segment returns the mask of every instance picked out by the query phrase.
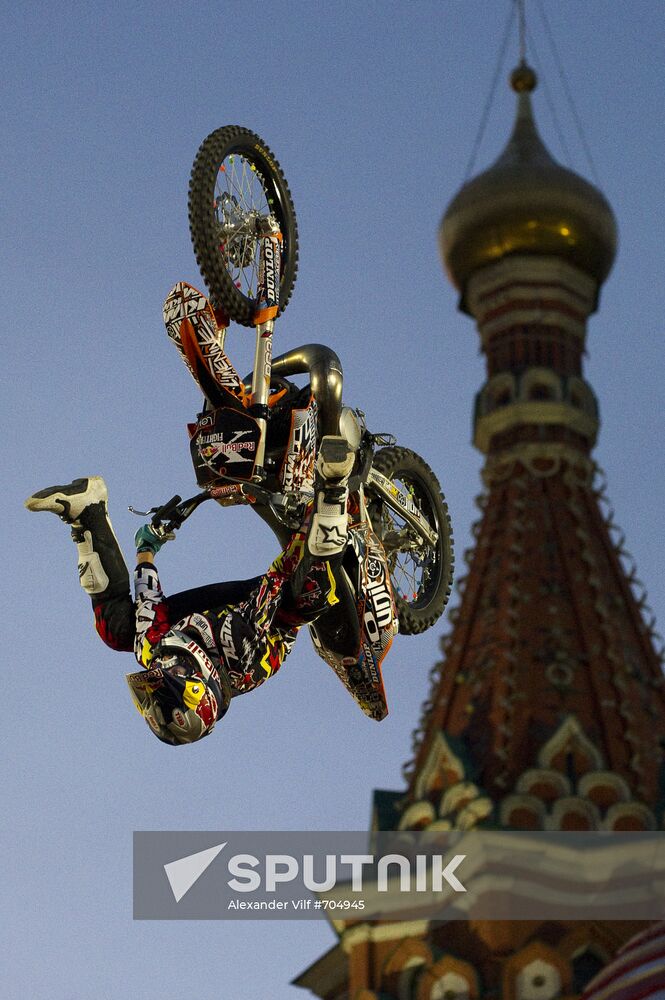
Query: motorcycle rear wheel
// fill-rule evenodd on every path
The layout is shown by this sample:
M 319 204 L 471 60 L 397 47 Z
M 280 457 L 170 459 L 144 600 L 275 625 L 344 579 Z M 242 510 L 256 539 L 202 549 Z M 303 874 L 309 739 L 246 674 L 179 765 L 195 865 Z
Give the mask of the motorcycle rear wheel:
M 253 325 L 258 287 L 259 249 L 255 219 L 271 215 L 277 219 L 283 239 L 280 290 L 280 313 L 286 308 L 296 277 L 298 261 L 298 239 L 296 215 L 288 185 L 280 166 L 273 153 L 258 135 L 240 126 L 224 126 L 211 133 L 199 148 L 191 173 L 188 204 L 190 233 L 197 262 L 214 306 L 224 312 L 229 319 L 247 326 Z
M 371 498 L 368 506 L 373 527 L 385 547 L 399 620 L 399 631 L 403 634 L 418 634 L 432 627 L 440 617 L 446 607 L 452 586 L 454 561 L 452 532 L 447 506 L 437 478 L 422 458 L 410 449 L 399 447 L 387 447 L 378 451 L 373 458 L 373 467 L 409 494 L 437 535 L 436 545 L 430 546 L 417 536 L 401 517 L 378 498 Z

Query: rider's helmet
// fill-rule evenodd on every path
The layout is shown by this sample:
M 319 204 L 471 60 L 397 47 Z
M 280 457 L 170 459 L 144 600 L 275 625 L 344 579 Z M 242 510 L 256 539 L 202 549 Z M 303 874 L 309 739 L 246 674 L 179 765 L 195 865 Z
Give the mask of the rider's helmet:
M 130 674 L 126 678 L 135 704 L 156 736 L 164 742 L 174 745 L 194 742 L 209 734 L 228 709 L 231 698 L 231 686 L 225 671 L 219 662 L 214 663 L 209 653 L 189 635 L 173 628 L 166 634 L 156 647 L 149 669 Z

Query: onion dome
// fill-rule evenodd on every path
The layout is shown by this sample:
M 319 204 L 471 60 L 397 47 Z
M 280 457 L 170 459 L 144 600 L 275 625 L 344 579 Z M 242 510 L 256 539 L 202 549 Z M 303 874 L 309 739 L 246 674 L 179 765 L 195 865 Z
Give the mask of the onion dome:
M 609 272 L 616 253 L 617 233 L 614 215 L 606 198 L 595 186 L 555 161 L 540 138 L 533 117 L 530 94 L 536 85 L 536 74 L 523 62 L 511 75 L 511 85 L 518 95 L 517 115 L 512 134 L 505 149 L 492 166 L 463 186 L 449 206 L 442 220 L 439 236 L 442 256 L 452 282 L 462 292 L 462 308 L 467 279 L 479 268 L 497 261 L 508 254 L 536 254 L 562 257 L 602 284 Z
M 654 925 L 629 941 L 619 952 L 616 958 L 588 984 L 581 1000 L 654 1000 L 665 997 L 665 921 Z

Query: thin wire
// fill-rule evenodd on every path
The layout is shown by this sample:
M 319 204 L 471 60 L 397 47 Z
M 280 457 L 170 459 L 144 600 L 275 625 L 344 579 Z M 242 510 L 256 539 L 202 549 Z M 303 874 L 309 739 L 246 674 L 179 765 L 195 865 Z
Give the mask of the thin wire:
M 525 6 L 525 0 L 514 0 L 517 6 L 519 19 L 519 59 L 521 64 L 526 62 L 526 29 Z
M 541 69 L 539 74 L 539 78 L 542 83 L 543 89 L 548 107 L 550 111 L 558 138 L 564 153 L 567 165 L 572 169 L 572 158 L 548 87 L 546 81 L 545 75 Z M 539 69 L 543 65 L 536 48 L 533 36 L 528 31 L 528 37 L 531 50 L 534 56 L 534 61 Z
M 473 169 L 484 134 L 497 85 L 498 80 L 504 61 L 512 27 L 515 11 L 515 4 L 510 4 L 510 11 L 490 89 L 480 122 L 479 128 L 463 179 L 463 184 L 467 181 Z
M 586 136 L 572 96 L 552 31 L 541 0 L 537 0 L 539 11 L 554 58 L 562 85 L 569 104 L 582 146 L 588 160 L 591 172 L 596 184 L 600 185 L 600 181 Z

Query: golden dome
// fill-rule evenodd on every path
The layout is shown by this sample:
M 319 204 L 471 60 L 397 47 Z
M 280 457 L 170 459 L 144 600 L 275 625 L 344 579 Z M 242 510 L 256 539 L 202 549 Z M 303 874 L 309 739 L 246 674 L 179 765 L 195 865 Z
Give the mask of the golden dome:
M 535 73 L 525 64 L 513 71 L 511 83 L 518 96 L 516 122 L 506 148 L 491 167 L 464 185 L 450 204 L 442 220 L 439 237 L 443 261 L 453 283 L 462 292 L 462 308 L 467 280 L 477 269 L 513 253 L 560 256 L 602 283 L 609 272 L 616 253 L 617 233 L 614 215 L 604 195 L 592 184 L 554 160 L 540 138 L 532 114 L 530 92 L 536 85 Z

